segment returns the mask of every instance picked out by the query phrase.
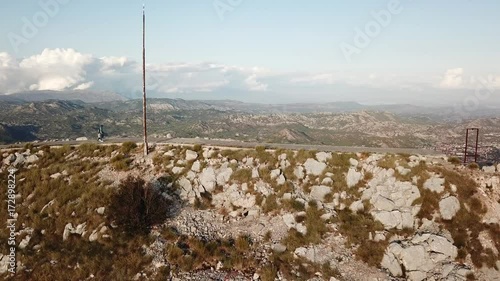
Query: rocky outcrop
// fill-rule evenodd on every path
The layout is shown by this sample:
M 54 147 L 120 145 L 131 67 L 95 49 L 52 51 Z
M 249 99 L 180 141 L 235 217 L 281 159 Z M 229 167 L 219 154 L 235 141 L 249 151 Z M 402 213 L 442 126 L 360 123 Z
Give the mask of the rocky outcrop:
M 420 209 L 419 205 L 413 207 L 413 202 L 420 197 L 420 193 L 417 187 L 411 183 L 398 181 L 393 177 L 394 169 L 388 172 L 383 170 L 378 174 L 374 175 L 374 177 L 368 184 L 369 188 L 364 190 L 362 196 L 361 200 L 369 200 L 372 206 L 370 212 L 376 220 L 380 221 L 384 225 L 385 229 L 394 229 L 413 228 L 414 224 L 414 217 Z
M 439 276 L 438 280 L 454 280 L 453 277 L 457 275 L 460 268 L 454 261 L 457 256 L 457 249 L 453 244 L 453 242 L 449 235 L 442 234 L 420 233 L 407 240 L 395 240 L 391 242 L 387 248 L 381 263 L 381 267 L 387 269 L 392 276 L 397 277 L 406 276 L 408 280 L 417 281 L 426 280 L 432 276 Z

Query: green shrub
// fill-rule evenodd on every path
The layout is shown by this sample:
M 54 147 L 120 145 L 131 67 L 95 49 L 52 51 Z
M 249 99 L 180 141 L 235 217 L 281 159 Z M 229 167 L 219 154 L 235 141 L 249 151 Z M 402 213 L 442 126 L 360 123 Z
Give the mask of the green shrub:
M 470 163 L 469 163 L 467 167 L 472 170 L 477 170 L 479 169 L 479 165 L 477 163 L 473 162 L 472 162 Z
M 242 183 L 247 183 L 251 181 L 252 179 L 252 170 L 248 168 L 243 168 L 245 169 L 236 169 L 231 175 L 231 180 L 236 181 Z
M 129 169 L 130 165 L 133 161 L 132 159 L 126 157 L 122 154 L 118 154 L 110 160 L 110 162 L 113 168 L 119 171 L 125 171 Z
M 267 196 L 265 200 L 264 206 L 262 206 L 262 209 L 264 213 L 268 213 L 278 209 L 279 206 L 277 202 L 277 198 L 275 194 L 270 194 L 272 195 Z
M 122 143 L 121 148 L 121 152 L 125 154 L 127 154 L 131 152 L 133 150 L 137 148 L 137 144 L 134 142 L 129 142 L 131 141 Z
M 371 214 L 363 212 L 361 213 L 354 213 L 349 210 L 343 210 L 338 213 L 338 217 L 337 219 L 340 225 L 339 230 L 347 239 L 347 246 L 358 246 L 356 254 L 358 258 L 371 265 L 379 265 L 382 259 L 385 250 L 386 242 L 375 242 L 368 240 L 370 232 L 381 231 L 385 229 L 380 222 L 374 220 Z
M 146 184 L 141 178 L 136 178 L 128 177 L 126 180 L 122 181 L 117 191 L 111 199 L 111 203 L 109 207 L 109 217 L 125 230 L 130 233 L 147 233 L 153 225 L 161 223 L 166 219 L 169 210 L 170 202 L 164 198 L 158 189 L 154 188 L 151 184 Z
M 452 164 L 457 165 L 461 164 L 462 162 L 459 158 L 455 157 L 449 157 L 448 160 L 448 162 Z
M 78 152 L 81 158 L 82 157 L 90 157 L 94 156 L 94 152 L 97 150 L 99 150 L 99 145 L 91 143 L 85 143 L 78 146 Z

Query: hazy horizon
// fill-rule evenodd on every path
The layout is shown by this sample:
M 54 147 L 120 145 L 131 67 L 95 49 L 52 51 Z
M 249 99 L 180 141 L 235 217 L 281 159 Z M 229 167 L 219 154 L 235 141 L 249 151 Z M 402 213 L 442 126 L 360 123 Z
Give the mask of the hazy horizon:
M 380 0 L 364 3 L 319 0 L 304 6 L 298 2 L 238 1 L 213 0 L 190 3 L 183 1 L 159 1 L 147 0 L 146 4 L 147 22 L 147 81 L 149 97 L 212 100 L 230 99 L 247 102 L 282 103 L 315 103 L 353 101 L 364 104 L 452 105 L 468 108 L 500 104 L 500 96 L 496 94 L 500 86 L 500 40 L 494 35 L 500 25 L 496 12 L 500 6 L 496 1 L 440 3 L 430 1 Z M 0 72 L 0 94 L 37 90 L 78 90 L 111 91 L 128 98 L 141 97 L 141 22 L 142 2 L 44 0 L 31 3 L 6 2 L 5 7 L 11 12 L 0 20 Z

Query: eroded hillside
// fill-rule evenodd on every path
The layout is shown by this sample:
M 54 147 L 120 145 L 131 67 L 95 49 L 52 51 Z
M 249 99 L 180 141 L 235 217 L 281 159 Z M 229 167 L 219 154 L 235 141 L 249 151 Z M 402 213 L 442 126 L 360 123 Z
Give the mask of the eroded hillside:
M 499 167 L 492 166 L 483 168 L 455 166 L 445 157 L 410 155 L 328 153 L 312 151 L 267 150 L 262 147 L 228 150 L 211 147 L 156 146 L 150 155 L 144 158 L 135 144 L 99 146 L 86 143 L 77 147 L 32 147 L 4 150 L 0 154 L 2 187 L 7 185 L 7 167 L 16 166 L 16 204 L 17 280 L 336 280 L 498 280 L 500 263 L 500 180 Z M 135 217 L 133 202 L 122 195 L 125 190 L 138 190 L 143 206 L 158 206 L 169 202 L 159 216 L 153 207 Z M 0 272 L 8 279 L 8 252 L 0 252 Z M 0 241 L 7 241 L 10 232 L 2 227 Z M 1 211 L 0 220 L 7 221 L 8 213 Z M 156 200 L 146 194 L 159 194 Z

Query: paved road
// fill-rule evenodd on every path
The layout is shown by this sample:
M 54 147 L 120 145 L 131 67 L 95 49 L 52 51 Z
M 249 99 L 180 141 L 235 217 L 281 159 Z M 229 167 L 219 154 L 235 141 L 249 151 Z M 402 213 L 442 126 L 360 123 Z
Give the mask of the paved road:
M 439 155 L 443 153 L 431 150 L 408 148 L 385 148 L 363 147 L 337 146 L 306 144 L 286 144 L 268 143 L 246 142 L 231 140 L 218 140 L 212 139 L 190 138 L 157 139 L 151 138 L 148 143 L 185 145 L 191 145 L 198 144 L 217 147 L 228 148 L 253 148 L 257 146 L 264 146 L 267 148 L 278 148 L 296 150 L 301 150 L 299 149 L 337 152 L 351 152 L 394 153 L 420 154 L 423 155 Z M 78 145 L 84 143 L 99 143 L 96 141 L 90 140 L 88 141 L 70 141 L 40 142 L 34 145 L 49 145 L 53 146 L 66 144 L 73 145 Z M 140 143 L 142 142 L 142 138 L 117 138 L 113 139 L 107 139 L 103 144 L 119 144 L 128 141 Z M 17 147 L 23 147 L 25 143 L 20 144 L 10 145 L 0 145 L 0 148 Z

